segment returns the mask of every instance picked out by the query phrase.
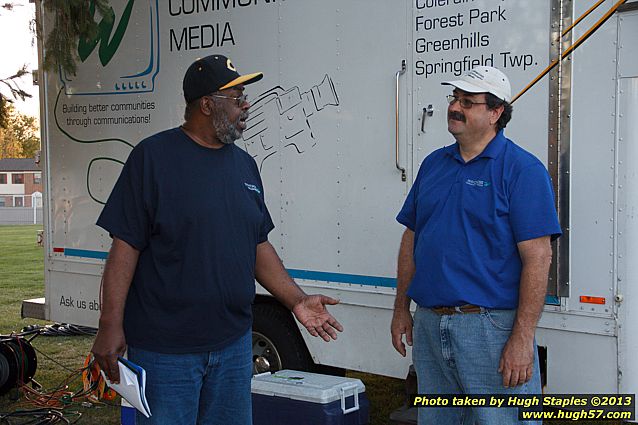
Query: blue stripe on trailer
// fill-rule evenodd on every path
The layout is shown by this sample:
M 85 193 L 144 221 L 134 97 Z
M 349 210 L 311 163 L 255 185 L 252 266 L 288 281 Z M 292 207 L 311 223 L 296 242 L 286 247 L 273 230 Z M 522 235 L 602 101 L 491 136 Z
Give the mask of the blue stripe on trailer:
M 309 280 L 357 284 L 371 286 L 392 287 L 396 287 L 396 279 L 383 277 L 347 274 L 294 269 L 287 269 L 288 273 L 294 278 Z M 64 255 L 74 257 L 78 257 L 98 259 L 106 259 L 109 252 L 64 248 Z
M 64 248 L 64 256 L 79 257 L 87 258 L 102 259 L 106 259 L 108 255 L 108 252 L 76 249 L 68 248 Z
M 308 270 L 288 269 L 289 274 L 294 278 L 312 280 L 357 284 L 371 286 L 392 287 L 396 287 L 396 279 L 383 277 L 336 273 L 315 271 Z
M 396 279 L 384 277 L 337 273 L 295 269 L 286 269 L 291 277 L 300 279 L 333 282 L 356 284 L 368 286 L 374 286 L 396 288 Z M 106 259 L 109 252 L 75 249 L 65 248 L 63 253 L 67 256 L 88 258 L 101 259 Z M 547 295 L 544 303 L 551 305 L 560 305 L 560 297 Z

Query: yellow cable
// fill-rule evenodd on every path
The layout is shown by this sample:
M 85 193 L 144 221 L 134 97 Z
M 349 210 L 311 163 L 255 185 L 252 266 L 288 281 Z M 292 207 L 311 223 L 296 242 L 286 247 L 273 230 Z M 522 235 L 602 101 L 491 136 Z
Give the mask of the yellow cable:
M 565 36 L 567 34 L 577 25 L 592 12 L 602 4 L 605 0 L 600 0 L 595 4 L 582 15 L 571 25 L 566 29 L 565 29 L 561 35 L 561 38 Z M 559 42 L 559 39 L 555 40 Z
M 620 0 L 607 12 L 587 31 L 574 43 L 562 53 L 560 60 L 564 59 L 573 51 L 578 47 L 594 32 L 607 21 L 620 6 L 626 2 L 626 0 Z M 514 97 L 510 103 L 513 103 L 548 73 L 559 63 L 559 59 L 555 59 L 535 78 L 520 92 Z

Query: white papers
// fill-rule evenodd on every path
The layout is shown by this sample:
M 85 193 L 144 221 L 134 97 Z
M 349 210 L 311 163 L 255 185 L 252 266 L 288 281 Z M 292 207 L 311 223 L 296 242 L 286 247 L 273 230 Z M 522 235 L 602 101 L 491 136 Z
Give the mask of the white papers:
M 110 382 L 104 372 L 105 371 L 101 371 L 103 377 L 108 386 L 114 390 L 130 403 L 134 407 L 148 418 L 152 415 L 146 399 L 145 394 L 146 373 L 144 369 L 126 359 L 119 357 L 118 362 L 120 380 L 120 384 L 114 384 Z

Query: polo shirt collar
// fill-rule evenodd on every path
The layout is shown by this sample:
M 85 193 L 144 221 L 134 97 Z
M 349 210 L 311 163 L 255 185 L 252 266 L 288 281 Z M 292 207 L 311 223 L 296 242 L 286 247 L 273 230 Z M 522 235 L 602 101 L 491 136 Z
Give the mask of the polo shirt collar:
M 506 143 L 506 139 L 504 135 L 503 130 L 500 130 L 492 140 L 478 157 L 494 158 L 498 157 L 505 147 Z
M 481 153 L 471 161 L 477 160 L 475 159 L 480 158 L 489 158 L 493 159 L 497 158 L 504 149 L 507 141 L 507 139 L 505 138 L 503 130 L 500 130 Z M 446 146 L 445 151 L 446 155 L 452 156 L 453 158 L 462 163 L 465 163 L 464 159 L 461 157 L 459 149 L 458 142 L 457 142 L 452 145 Z

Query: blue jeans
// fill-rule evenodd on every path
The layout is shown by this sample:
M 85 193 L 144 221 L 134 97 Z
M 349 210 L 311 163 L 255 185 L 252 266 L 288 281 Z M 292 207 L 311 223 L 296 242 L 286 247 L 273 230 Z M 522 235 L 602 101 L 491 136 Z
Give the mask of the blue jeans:
M 146 396 L 152 416 L 148 419 L 137 411 L 135 424 L 172 425 L 178 424 L 183 425 L 252 425 L 251 390 L 252 364 L 252 339 L 250 330 L 245 335 L 220 351 L 185 354 L 167 354 L 152 352 L 128 346 L 128 359 L 146 369 Z
M 502 383 L 502 376 L 498 371 L 502 350 L 510 335 L 517 310 L 498 310 L 482 309 L 481 313 L 468 314 L 440 315 L 427 308 L 418 307 L 415 314 L 413 334 L 414 342 L 412 356 L 418 379 L 418 391 L 422 394 L 500 394 L 517 395 L 541 393 L 540 374 L 538 356 L 535 349 L 534 370 L 532 379 L 526 383 L 512 388 L 505 388 Z M 473 424 L 488 425 L 496 424 L 503 425 L 519 423 L 517 408 L 452 408 L 427 407 L 419 409 L 419 425 L 469 425 Z M 529 425 L 540 423 L 529 421 L 523 423 Z

